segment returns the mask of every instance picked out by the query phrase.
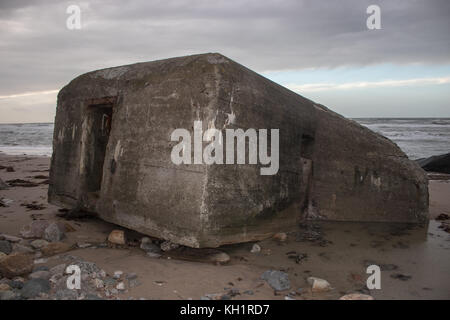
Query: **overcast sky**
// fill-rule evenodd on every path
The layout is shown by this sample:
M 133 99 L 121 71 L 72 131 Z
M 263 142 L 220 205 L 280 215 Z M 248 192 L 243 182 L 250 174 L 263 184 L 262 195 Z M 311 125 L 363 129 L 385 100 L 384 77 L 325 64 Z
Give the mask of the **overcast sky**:
M 131 63 L 206 52 L 219 52 L 277 82 L 346 116 L 353 117 L 450 117 L 450 0 L 411 0 L 365 1 L 361 0 L 249 1 L 178 0 L 172 1 L 89 1 L 1 0 L 0 5 L 0 122 L 53 122 L 57 92 L 74 77 L 92 70 Z M 366 25 L 367 6 L 377 4 L 381 10 L 381 30 L 369 30 Z M 81 30 L 69 30 L 66 25 L 68 6 L 74 4 L 81 8 Z

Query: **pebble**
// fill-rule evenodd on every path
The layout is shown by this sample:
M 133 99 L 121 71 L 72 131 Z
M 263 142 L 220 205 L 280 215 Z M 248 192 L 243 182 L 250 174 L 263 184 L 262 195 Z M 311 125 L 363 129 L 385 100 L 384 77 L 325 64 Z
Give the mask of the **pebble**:
M 48 271 L 42 270 L 41 271 L 37 271 L 30 274 L 29 277 L 31 279 L 46 279 L 46 280 L 50 279 L 51 275 L 52 274 Z
M 266 271 L 262 274 L 261 279 L 265 280 L 274 290 L 278 291 L 282 291 L 290 289 L 290 283 L 289 278 L 287 273 L 281 271 L 275 270 L 270 270 Z
M 225 264 L 229 262 L 230 261 L 230 257 L 227 253 L 223 252 L 218 253 L 214 254 L 209 258 L 210 261 L 215 263 L 218 264 Z
M 261 252 L 261 247 L 257 244 L 253 244 L 253 245 L 250 251 L 252 253 L 257 253 Z
M 50 283 L 48 280 L 44 279 L 31 279 L 25 283 L 21 291 L 22 296 L 28 299 L 36 297 L 43 293 L 48 293 L 50 290 Z
M 17 243 L 13 243 L 12 247 L 13 249 L 13 253 L 34 253 L 34 250 L 31 248 L 21 244 Z
M 126 240 L 124 231 L 122 230 L 113 230 L 109 235 L 108 237 L 108 241 L 111 243 L 120 245 L 124 245 L 126 244 Z
M 0 252 L 5 253 L 3 254 L 9 255 L 12 251 L 12 246 L 10 242 L 6 240 L 0 240 Z
M 119 270 L 117 271 L 115 271 L 113 277 L 115 279 L 120 279 L 123 274 L 123 271 Z
M 1 291 L 0 294 L 0 300 L 12 300 L 17 299 L 17 294 L 15 292 L 11 291 L 7 290 L 9 291 Z
M 277 233 L 273 236 L 273 240 L 274 239 L 280 242 L 285 242 L 287 238 L 287 234 L 285 233 Z
M 116 289 L 118 290 L 122 290 L 121 291 L 125 290 L 125 286 L 124 282 L 120 282 L 116 285 Z
M 104 283 L 101 279 L 95 278 L 94 280 L 93 278 L 93 283 L 94 285 L 97 289 L 102 288 L 104 288 Z
M 165 252 L 168 251 L 176 249 L 180 246 L 179 245 L 170 241 L 163 241 L 160 246 L 161 250 Z
M 66 269 L 66 264 L 60 264 L 53 267 L 49 270 L 52 275 L 63 275 Z
M 63 229 L 56 222 L 52 222 L 45 228 L 43 236 L 44 239 L 50 242 L 56 242 L 60 241 L 65 237 L 65 233 Z
M 62 242 L 54 242 L 50 243 L 41 249 L 42 254 L 45 256 L 52 256 L 66 252 L 72 249 L 72 246 L 66 243 Z
M 40 249 L 48 245 L 49 244 L 48 241 L 42 239 L 38 239 L 36 240 L 35 240 L 30 243 L 31 247 L 33 247 L 35 249 Z
M 14 253 L 0 259 L 0 273 L 4 276 L 10 278 L 17 276 L 23 275 L 31 272 L 33 268 L 33 259 L 31 255 L 22 253 Z
M 356 293 L 350 293 L 352 294 L 347 294 L 339 298 L 339 300 L 374 300 L 374 298 L 372 296 L 364 294 Z
M 315 277 L 309 277 L 308 276 L 307 281 L 311 286 L 312 291 L 315 292 L 322 292 L 331 290 L 331 286 L 329 282 L 323 279 L 322 279 Z
M 10 235 L 2 234 L 3 240 L 6 240 L 12 243 L 16 243 L 21 241 L 22 239 L 22 238 Z
M 5 283 L 1 283 L 0 286 L 0 291 L 6 291 L 11 290 L 11 288 L 9 284 Z

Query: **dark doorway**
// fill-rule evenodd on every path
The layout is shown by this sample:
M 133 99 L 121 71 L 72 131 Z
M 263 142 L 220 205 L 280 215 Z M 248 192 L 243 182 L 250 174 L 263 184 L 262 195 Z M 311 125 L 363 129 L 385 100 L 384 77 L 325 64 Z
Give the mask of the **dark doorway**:
M 103 168 L 105 157 L 106 149 L 108 142 L 111 129 L 112 117 L 113 112 L 112 108 L 113 104 L 102 104 L 100 105 L 92 105 L 88 106 L 87 114 L 88 134 L 86 138 L 85 153 L 85 174 L 86 172 L 85 180 L 87 192 L 98 192 L 101 188 L 103 173 Z

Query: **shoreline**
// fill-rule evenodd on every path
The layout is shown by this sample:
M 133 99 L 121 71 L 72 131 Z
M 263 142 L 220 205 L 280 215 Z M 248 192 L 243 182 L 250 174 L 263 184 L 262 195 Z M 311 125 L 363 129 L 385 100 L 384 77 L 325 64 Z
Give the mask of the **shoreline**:
M 170 258 L 170 252 L 158 258 L 152 258 L 136 245 L 143 235 L 97 219 L 86 218 L 66 220 L 57 216 L 59 208 L 47 203 L 47 185 L 43 182 L 48 174 L 50 156 L 13 156 L 0 153 L 0 166 L 14 166 L 14 172 L 0 171 L 0 178 L 4 181 L 15 179 L 28 180 L 38 185 L 33 187 L 12 187 L 7 190 L 0 190 L 0 197 L 12 200 L 7 207 L 0 207 L 0 233 L 18 237 L 22 228 L 34 220 L 55 221 L 70 225 L 73 231 L 67 233 L 62 242 L 72 246 L 70 251 L 47 257 L 35 258 L 35 267 L 52 267 L 68 261 L 73 257 L 94 263 L 108 274 L 104 280 L 111 278 L 115 271 L 121 270 L 127 275 L 136 274 L 138 284 L 132 286 L 130 280 L 124 280 L 126 290 L 115 290 L 111 288 L 92 288 L 92 293 L 103 299 L 206 299 L 218 297 L 236 299 L 337 299 L 347 293 L 366 293 L 377 299 L 450 299 L 450 255 L 450 235 L 440 228 L 441 222 L 433 219 L 443 213 L 450 214 L 450 180 L 430 180 L 430 222 L 426 228 L 380 223 L 311 222 L 311 226 L 306 229 L 299 228 L 297 232 L 288 234 L 286 241 L 281 242 L 270 239 L 257 242 L 261 250 L 257 253 L 251 253 L 253 242 L 220 247 L 231 259 L 225 266 Z M 291 288 L 284 292 L 276 292 L 260 277 L 266 270 L 280 270 L 288 274 Z M 369 261 L 382 266 L 382 290 L 371 290 L 365 289 L 366 265 Z M 309 276 L 326 279 L 334 289 L 326 292 L 312 292 L 307 280 Z M 115 229 L 124 230 L 129 240 L 126 246 L 112 246 L 106 240 L 110 232 Z M 52 288 L 52 292 L 37 299 L 65 298 L 56 295 L 57 288 Z M 20 243 L 29 247 L 31 239 L 22 239 Z M 39 250 L 34 250 L 34 255 L 39 256 Z M 87 248 L 81 244 L 91 244 Z

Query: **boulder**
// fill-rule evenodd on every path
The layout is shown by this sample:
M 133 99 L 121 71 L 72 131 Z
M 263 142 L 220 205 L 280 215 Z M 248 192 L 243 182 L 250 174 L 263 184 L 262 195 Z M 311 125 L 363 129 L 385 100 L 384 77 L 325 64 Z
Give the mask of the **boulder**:
M 27 239 L 32 238 L 41 238 L 44 236 L 44 232 L 46 229 L 50 224 L 50 222 L 46 220 L 34 220 L 28 225 L 24 226 L 20 232 L 20 234 L 22 237 Z
M 450 174 L 450 153 L 446 153 L 448 154 L 437 155 L 426 158 L 417 159 L 416 162 L 426 171 L 440 173 Z
M 0 259 L 0 274 L 6 277 L 11 278 L 22 275 L 27 274 L 31 272 L 33 268 L 33 256 L 29 254 L 23 253 L 14 253 Z
M 57 242 L 62 240 L 65 236 L 64 227 L 59 224 L 55 222 L 52 222 L 45 228 L 43 236 L 44 239 L 50 242 Z
M 46 279 L 36 278 L 38 279 L 32 279 L 26 282 L 23 287 L 21 291 L 21 294 L 23 297 L 28 299 L 37 297 L 42 294 L 48 293 L 50 291 L 51 287 L 50 282 Z

